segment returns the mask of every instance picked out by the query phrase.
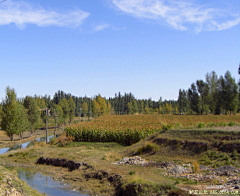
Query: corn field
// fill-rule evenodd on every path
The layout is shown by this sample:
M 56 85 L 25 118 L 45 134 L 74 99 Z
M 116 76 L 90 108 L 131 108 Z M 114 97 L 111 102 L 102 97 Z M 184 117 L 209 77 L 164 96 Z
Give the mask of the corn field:
M 238 115 L 234 116 L 218 115 L 219 116 L 213 115 L 163 115 L 157 114 L 155 115 L 126 115 L 122 116 L 116 115 L 103 116 L 96 119 L 90 122 L 80 122 L 80 123 L 71 125 L 65 128 L 67 136 L 73 136 L 75 139 L 75 141 L 104 142 L 116 142 L 125 145 L 130 145 L 139 141 L 147 137 L 153 133 L 159 131 L 163 130 L 165 127 L 173 129 L 184 128 L 195 128 L 200 126 L 203 127 L 228 126 L 230 122 L 236 125 L 240 123 L 240 118 Z

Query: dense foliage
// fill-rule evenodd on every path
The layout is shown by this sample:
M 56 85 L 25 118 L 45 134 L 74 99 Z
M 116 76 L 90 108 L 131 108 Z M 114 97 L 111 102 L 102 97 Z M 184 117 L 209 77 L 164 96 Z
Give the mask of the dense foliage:
M 191 87 L 187 90 L 179 90 L 178 104 L 179 112 L 182 114 L 228 114 L 237 113 L 239 106 L 239 93 L 238 86 L 234 78 L 232 78 L 231 74 L 228 70 L 225 75 L 218 77 L 214 71 L 211 73 L 206 73 L 206 81 L 201 80 L 197 80 L 196 83 L 192 83 Z

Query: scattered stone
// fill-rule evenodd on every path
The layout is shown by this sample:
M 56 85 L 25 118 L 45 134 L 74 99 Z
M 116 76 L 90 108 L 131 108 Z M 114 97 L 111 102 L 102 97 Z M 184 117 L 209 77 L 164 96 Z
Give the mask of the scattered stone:
M 167 173 L 175 175 L 178 174 L 187 173 L 188 171 L 189 170 L 183 167 L 184 166 L 177 165 Z
M 235 174 L 240 173 L 240 169 L 232 166 L 230 165 L 226 165 L 228 166 L 222 166 L 218 168 L 213 170 L 215 173 L 216 171 L 216 175 L 223 176 L 223 175 L 230 176 L 237 175 Z
M 143 166 L 147 164 L 148 162 L 144 159 L 140 158 L 142 157 L 134 156 L 136 157 L 126 157 L 121 160 L 114 163 L 112 164 L 124 164 L 137 165 L 141 165 Z

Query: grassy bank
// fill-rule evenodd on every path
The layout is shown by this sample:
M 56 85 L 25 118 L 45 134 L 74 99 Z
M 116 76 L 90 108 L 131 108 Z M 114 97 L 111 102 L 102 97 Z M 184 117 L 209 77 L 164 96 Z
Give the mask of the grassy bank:
M 214 168 L 225 165 L 232 165 L 240 168 L 240 151 L 237 149 L 240 144 L 239 117 L 233 116 L 216 116 L 188 116 L 156 115 L 134 115 L 132 116 L 105 116 L 90 122 L 83 122 L 69 127 L 78 126 L 85 129 L 86 134 L 90 129 L 94 134 L 94 131 L 101 129 L 117 133 L 126 129 L 131 130 L 136 130 L 155 129 L 156 131 L 152 134 L 131 145 L 127 146 L 114 142 L 107 142 L 103 143 L 99 142 L 83 141 L 74 141 L 75 138 L 64 136 L 54 140 L 48 144 L 44 142 L 37 142 L 32 146 L 24 150 L 13 151 L 0 156 L 0 163 L 4 165 L 9 165 L 18 167 L 27 166 L 33 171 L 38 171 L 51 176 L 55 179 L 69 183 L 71 188 L 92 195 L 116 195 L 116 192 L 127 193 L 131 195 L 168 195 L 172 191 L 179 191 L 177 187 L 184 187 L 188 189 L 193 189 L 195 185 L 201 185 L 200 182 L 189 179 L 183 179 L 167 175 L 166 169 L 155 166 L 124 165 L 112 164 L 121 160 L 125 157 L 139 156 L 148 161 L 156 161 L 157 163 L 168 162 L 172 162 L 179 165 L 191 163 L 196 165 L 200 164 Z M 91 166 L 71 171 L 67 168 L 48 165 L 35 164 L 40 157 L 45 157 L 71 160 L 75 162 L 86 163 Z M 118 175 L 122 177 L 118 183 L 122 186 L 117 186 L 107 178 L 101 177 L 102 172 L 106 173 L 110 176 Z M 219 181 L 203 182 L 203 184 L 219 184 Z M 196 168 L 196 173 L 205 173 Z
M 166 175 L 166 170 L 162 168 L 152 167 L 146 167 L 134 165 L 114 165 L 113 163 L 120 160 L 125 157 L 138 155 L 147 160 L 160 162 L 167 161 L 171 161 L 177 164 L 185 164 L 195 162 L 214 167 L 231 164 L 235 166 L 239 167 L 240 157 L 240 153 L 235 151 L 231 153 L 220 151 L 214 148 L 207 149 L 197 154 L 191 146 L 191 142 L 198 142 L 211 144 L 214 141 L 222 141 L 223 137 L 227 137 L 229 142 L 239 142 L 239 132 L 208 130 L 169 130 L 156 133 L 141 141 L 130 146 L 125 146 L 115 143 L 83 142 L 66 141 L 64 147 L 60 147 L 60 143 L 55 140 L 56 143 L 52 142 L 52 145 L 39 142 L 25 150 L 21 150 L 1 156 L 1 164 L 7 163 L 13 166 L 21 166 L 26 165 L 36 171 L 40 171 L 44 174 L 51 175 L 57 180 L 63 180 L 70 183 L 72 189 L 78 190 L 92 194 L 105 195 L 114 195 L 117 188 L 106 180 L 101 180 L 94 178 L 85 179 L 86 174 L 94 176 L 93 174 L 99 171 L 104 171 L 110 174 L 116 174 L 121 175 L 122 186 L 131 189 L 138 189 L 140 184 L 146 194 L 155 195 L 160 192 L 162 195 L 166 195 L 172 190 L 176 190 L 177 186 L 186 185 L 190 187 L 199 183 L 189 180 L 180 180 Z M 87 169 L 70 171 L 66 168 L 56 167 L 49 165 L 36 165 L 37 160 L 41 157 L 46 157 L 72 160 L 75 162 L 84 162 L 94 167 Z M 188 140 L 189 148 L 184 148 L 180 145 L 176 145 L 172 140 L 181 141 Z M 163 144 L 156 142 L 160 137 L 171 141 Z M 210 136 L 213 136 L 211 140 Z
M 0 167 L 0 195 L 14 195 L 19 196 L 23 195 L 34 196 L 41 196 L 43 195 L 39 193 L 35 190 L 34 190 L 30 187 L 23 181 L 19 180 L 20 179 L 16 177 L 17 175 L 16 170 L 10 169 L 12 168 L 7 169 L 1 166 Z

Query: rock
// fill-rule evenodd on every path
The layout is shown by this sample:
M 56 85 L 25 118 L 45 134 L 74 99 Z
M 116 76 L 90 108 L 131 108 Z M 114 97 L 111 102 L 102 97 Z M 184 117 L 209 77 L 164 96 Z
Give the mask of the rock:
M 180 174 L 188 172 L 187 171 L 187 169 L 181 166 L 177 165 L 167 173 L 174 174 Z

